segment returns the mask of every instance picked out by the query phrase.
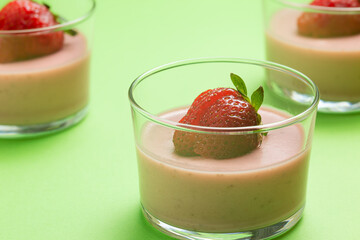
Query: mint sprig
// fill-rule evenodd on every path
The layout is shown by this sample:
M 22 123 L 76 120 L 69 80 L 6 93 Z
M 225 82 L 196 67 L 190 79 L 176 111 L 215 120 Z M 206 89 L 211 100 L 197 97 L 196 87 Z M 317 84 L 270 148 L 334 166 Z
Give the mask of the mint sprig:
M 234 85 L 239 92 L 244 98 L 246 101 L 250 103 L 251 101 L 247 96 L 247 90 L 246 85 L 242 78 L 239 76 L 231 72 L 230 77 Z
M 257 112 L 261 105 L 262 105 L 264 96 L 264 91 L 262 86 L 261 86 L 256 90 L 255 90 L 251 96 L 251 103 L 254 108 L 255 108 L 256 112 Z
M 239 76 L 233 73 L 231 73 L 230 76 L 233 83 L 237 89 L 243 96 L 247 96 L 247 90 L 246 85 L 242 78 Z
M 261 86 L 251 94 L 251 101 L 250 99 L 247 95 L 247 90 L 246 85 L 242 78 L 239 76 L 231 72 L 230 77 L 233 83 L 236 88 L 246 101 L 250 103 L 254 108 L 257 114 L 257 121 L 259 125 L 261 122 L 261 116 L 257 113 L 259 109 L 263 102 L 264 96 L 264 91 L 262 86 Z

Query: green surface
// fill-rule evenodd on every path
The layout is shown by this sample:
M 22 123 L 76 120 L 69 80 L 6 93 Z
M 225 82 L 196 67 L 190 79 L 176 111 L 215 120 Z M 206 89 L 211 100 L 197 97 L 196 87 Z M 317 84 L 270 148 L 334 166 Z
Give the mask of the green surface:
M 259 0 L 196 1 L 192 0 L 150 0 L 134 1 L 98 0 L 92 67 L 91 111 L 86 120 L 76 127 L 51 136 L 27 140 L 0 140 L 0 240 L 69 240 L 170 239 L 149 226 L 142 217 L 140 210 L 136 162 L 130 111 L 127 95 L 128 88 L 132 80 L 144 71 L 164 63 L 187 58 L 210 56 L 231 56 L 264 59 L 264 43 L 262 23 L 261 4 Z M 304 217 L 294 229 L 279 239 L 301 240 L 340 239 L 358 239 L 360 209 L 359 172 L 360 114 L 339 116 L 319 114 L 314 137 L 309 178 L 307 204 Z

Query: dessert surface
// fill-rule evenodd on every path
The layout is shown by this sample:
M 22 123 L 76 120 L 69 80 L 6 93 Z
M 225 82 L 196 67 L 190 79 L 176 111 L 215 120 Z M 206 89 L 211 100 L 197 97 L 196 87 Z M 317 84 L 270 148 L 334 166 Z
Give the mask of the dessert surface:
M 278 11 L 271 20 L 268 31 L 268 36 L 275 38 L 279 41 L 303 48 L 311 50 L 322 51 L 328 52 L 330 54 L 350 54 L 347 52 L 352 52 L 353 55 L 357 55 L 360 54 L 360 33 L 348 36 L 344 36 L 329 38 L 322 38 L 310 37 L 304 36 L 299 34 L 297 28 L 297 21 L 302 13 L 296 10 L 287 10 Z
M 40 71 L 44 71 L 49 70 L 56 68 L 60 68 L 84 58 L 88 55 L 88 46 L 87 42 L 85 38 L 82 34 L 77 34 L 79 35 L 73 36 L 65 35 L 64 40 L 64 44 L 61 50 L 51 54 L 44 56 L 31 59 L 13 62 L 7 63 L 0 63 L 0 77 L 7 74 L 11 75 L 32 73 Z
M 153 157 L 159 159 L 154 161 L 163 161 L 181 168 L 203 172 L 235 172 L 240 171 L 255 170 L 277 164 L 290 159 L 301 153 L 304 146 L 304 134 L 302 128 L 298 125 L 293 126 L 277 130 L 264 137 L 260 147 L 249 153 L 235 158 L 225 159 L 220 160 L 198 156 L 187 157 L 177 154 L 174 150 L 174 146 L 172 140 L 173 131 L 158 125 L 151 124 L 144 129 L 143 138 L 143 147 L 139 147 L 148 154 L 150 151 L 152 156 L 155 152 L 157 154 Z M 262 116 L 264 124 L 277 122 L 286 119 L 286 114 L 275 111 L 275 112 L 267 108 L 263 108 L 258 111 Z M 175 122 L 179 121 L 185 114 L 188 109 L 184 108 L 163 114 L 161 117 Z

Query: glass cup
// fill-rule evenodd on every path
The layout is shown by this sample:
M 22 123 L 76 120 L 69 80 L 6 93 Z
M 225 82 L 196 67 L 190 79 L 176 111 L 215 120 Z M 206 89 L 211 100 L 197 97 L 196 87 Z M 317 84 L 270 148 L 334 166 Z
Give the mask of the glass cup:
M 280 235 L 295 225 L 301 217 L 305 203 L 308 166 L 313 132 L 319 96 L 316 86 L 304 75 L 290 68 L 270 62 L 236 58 L 202 58 L 176 62 L 161 66 L 144 73 L 133 82 L 129 90 L 129 96 L 132 112 L 138 164 L 141 202 L 144 216 L 152 225 L 169 235 L 182 239 L 247 239 L 254 237 L 261 239 Z M 247 127 L 222 128 L 199 126 L 178 123 L 195 98 L 203 91 L 219 87 L 233 87 L 230 78 L 230 72 L 241 76 L 252 91 L 264 83 L 265 95 L 264 102 L 259 112 L 262 116 L 263 125 Z M 197 156 L 187 157 L 181 156 L 174 152 L 173 137 L 175 131 L 182 134 L 215 139 L 221 147 L 229 141 L 254 137 L 262 137 L 262 145 L 244 156 L 220 160 Z
M 89 69 L 93 23 L 92 15 L 95 9 L 95 0 L 65 0 L 61 1 L 49 0 L 45 2 L 53 14 L 57 15 L 59 24 L 54 26 L 41 28 L 21 30 L 4 30 L 0 31 L 0 90 L 0 138 L 12 138 L 32 136 L 55 132 L 69 127 L 77 123 L 84 118 L 87 112 L 89 89 Z M 10 1 L 0 0 L 0 9 Z M 60 42 L 63 41 L 62 48 Z
M 360 59 L 360 8 L 346 8 L 313 6 L 309 4 L 311 0 L 263 0 L 266 42 L 266 50 L 267 60 L 283 64 L 300 71 L 310 77 L 318 87 L 320 92 L 320 96 L 319 111 L 333 113 L 343 113 L 360 111 L 360 69 L 359 65 Z M 350 27 L 349 24 L 355 24 Z M 340 36 L 346 34 L 346 36 Z

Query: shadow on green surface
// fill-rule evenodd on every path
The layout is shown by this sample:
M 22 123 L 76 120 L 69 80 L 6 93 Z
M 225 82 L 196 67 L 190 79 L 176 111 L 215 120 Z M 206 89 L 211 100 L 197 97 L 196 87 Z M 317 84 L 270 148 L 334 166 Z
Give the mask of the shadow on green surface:
M 32 136 L 20 138 L 0 138 L 0 161 L 5 161 L 24 160 L 28 158 L 34 151 L 32 150 L 42 147 L 48 149 L 57 146 L 57 142 L 59 138 L 63 138 L 62 141 L 66 141 L 70 139 L 69 133 L 75 130 L 73 129 L 78 127 L 79 125 L 83 125 L 84 120 L 88 117 L 86 117 L 78 123 L 65 129 L 51 133 L 42 135 Z
M 303 220 L 303 218 L 301 218 L 297 224 L 292 228 L 288 231 L 282 235 L 274 239 L 280 240 L 291 239 L 292 239 L 292 237 L 296 231 L 301 231 L 301 227 Z
M 47 148 L 51 148 L 51 142 L 54 142 L 48 139 L 48 137 L 44 137 L 42 138 L 20 139 L 0 139 L 0 162 L 18 162 L 25 161 L 30 158 L 34 155 L 38 153 L 38 151 L 39 150 L 35 151 L 34 150 L 39 148 L 36 146 L 41 146 L 46 140 L 46 145 L 42 145 Z
M 142 239 L 151 240 L 174 240 L 175 238 L 170 237 L 162 233 L 153 227 L 147 222 L 142 213 L 140 207 L 137 207 L 132 210 L 128 212 L 130 216 L 126 217 L 127 223 L 128 228 L 126 228 L 127 233 L 124 234 L 124 231 L 119 231 L 114 238 L 110 240 L 120 240 L 124 239 L 129 240 L 138 240 Z M 297 231 L 301 231 L 303 219 L 300 220 L 294 227 L 284 234 L 276 238 L 276 240 L 279 239 L 279 240 L 292 239 Z
M 156 229 L 149 223 L 147 221 L 143 215 L 143 214 L 140 208 L 138 212 L 138 217 L 139 221 L 143 226 L 143 230 L 147 232 L 147 233 L 153 237 L 153 239 L 161 239 L 166 240 L 175 239 L 164 234 L 158 230 Z
M 138 204 L 135 208 L 128 212 L 128 216 L 124 217 L 127 219 L 126 226 L 126 230 L 118 230 L 117 232 L 111 240 L 144 240 L 173 240 L 173 238 L 169 237 L 157 230 L 148 223 L 145 219 L 142 213 L 141 209 Z
M 63 129 L 57 130 L 50 130 L 51 128 L 44 129 L 43 131 L 47 131 L 48 133 L 33 135 L 25 136 L 17 138 L 18 137 L 11 137 L 11 136 L 3 138 L 0 138 L 0 143 L 4 141 L 6 142 L 17 141 L 31 141 L 35 139 L 41 139 L 53 136 L 55 136 L 64 132 L 68 132 L 70 130 L 83 123 L 88 117 L 89 116 L 86 116 L 78 122 L 72 125 L 64 127 Z
M 340 129 L 343 131 L 353 131 L 355 127 L 356 128 L 360 128 L 360 113 L 342 114 L 332 114 L 318 113 L 317 115 L 316 128 L 327 130 L 332 128 L 336 128 L 336 130 Z
M 0 161 L 3 162 L 14 162 L 14 161 L 18 162 L 25 161 L 33 156 L 37 155 L 39 152 L 39 147 L 45 147 L 47 150 L 52 148 L 52 146 L 56 146 L 55 140 L 51 139 L 56 135 L 52 135 L 50 136 L 33 138 L 21 139 L 0 139 Z

